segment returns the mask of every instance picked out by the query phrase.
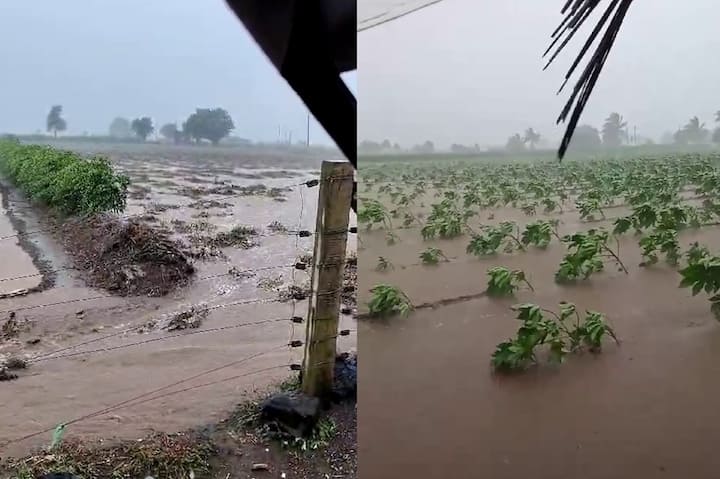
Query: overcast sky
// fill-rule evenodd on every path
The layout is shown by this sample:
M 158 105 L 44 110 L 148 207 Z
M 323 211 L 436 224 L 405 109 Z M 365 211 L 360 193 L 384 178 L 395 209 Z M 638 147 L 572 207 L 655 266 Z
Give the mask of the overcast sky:
M 197 107 L 224 107 L 230 112 L 236 126 L 235 135 L 256 140 L 275 141 L 281 124 L 294 131 L 293 139 L 305 139 L 306 108 L 275 71 L 240 23 L 221 0 L 66 0 L 0 0 L 0 56 L 2 63 L 0 78 L 0 132 L 29 133 L 44 129 L 46 116 L 52 104 L 63 104 L 69 133 L 106 133 L 111 120 L 118 115 L 126 117 L 151 116 L 159 126 L 167 122 L 181 122 Z M 311 142 L 331 144 L 330 140 L 316 123 L 311 126 Z M 345 79 L 355 92 L 355 73 L 350 73 Z
M 541 55 L 548 44 L 550 34 L 561 19 L 560 9 L 565 0 L 446 0 L 400 19 L 360 33 L 358 37 L 359 105 L 359 139 L 390 140 L 408 146 L 429 139 L 446 148 L 452 143 L 489 145 L 504 144 L 510 134 L 532 127 L 555 142 L 562 136 L 562 129 L 555 126 L 555 120 L 567 95 L 555 96 L 567 69 L 587 35 L 578 36 L 559 62 L 543 73 Z M 648 135 L 656 138 L 683 125 L 690 116 L 697 115 L 712 128 L 714 123 L 714 112 L 720 109 L 720 65 L 718 61 L 720 4 L 717 0 L 655 0 L 634 2 L 582 121 L 600 127 L 603 119 L 612 111 L 620 112 L 631 126 L 636 124 L 638 136 Z

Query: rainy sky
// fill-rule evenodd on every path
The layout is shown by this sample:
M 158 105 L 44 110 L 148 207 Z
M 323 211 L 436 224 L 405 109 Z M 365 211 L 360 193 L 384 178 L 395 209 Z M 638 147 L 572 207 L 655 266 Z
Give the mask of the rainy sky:
M 359 105 L 359 139 L 381 140 L 385 138 L 406 146 L 432 139 L 440 148 L 455 143 L 486 146 L 502 145 L 510 135 L 532 126 L 554 145 L 562 135 L 562 129 L 555 126 L 555 120 L 567 95 L 555 96 L 568 67 L 587 36 L 588 29 L 578 35 L 560 61 L 543 73 L 541 55 L 549 43 L 550 34 L 561 19 L 560 9 L 565 0 L 445 0 L 440 3 L 387 24 L 360 33 L 358 37 Z M 649 136 L 657 141 L 666 132 L 673 132 L 697 114 L 710 130 L 714 127 L 714 112 L 720 109 L 720 64 L 717 60 L 720 37 L 717 33 L 720 5 L 717 0 L 655 0 L 634 2 L 581 123 L 589 123 L 599 128 L 609 112 L 616 111 L 625 117 L 631 130 L 636 125 L 638 137 Z
M 236 126 L 234 135 L 258 141 L 276 141 L 279 126 L 293 131 L 293 139 L 305 139 L 307 109 L 278 74 L 222 0 L 184 0 L 162 1 L 134 0 L 113 1 L 107 0 L 0 0 L 0 57 L 2 61 L 0 80 L 0 132 L 31 133 L 44 129 L 46 116 L 52 104 L 63 104 L 69 134 L 105 134 L 113 117 L 152 116 L 157 127 L 168 122 L 182 122 L 197 107 L 224 107 L 230 112 Z M 319 125 L 313 121 L 310 140 L 314 143 L 332 144 Z M 344 78 L 354 92 L 356 81 L 352 72 Z

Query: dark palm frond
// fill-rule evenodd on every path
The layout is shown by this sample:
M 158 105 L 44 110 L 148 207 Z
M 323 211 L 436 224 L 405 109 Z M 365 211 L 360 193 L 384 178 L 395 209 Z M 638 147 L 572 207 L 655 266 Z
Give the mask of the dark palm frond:
M 558 153 L 560 160 L 564 157 L 581 115 L 587 103 L 624 20 L 627 12 L 633 0 L 610 0 L 606 9 L 581 49 L 578 55 L 570 67 L 558 92 L 562 91 L 598 36 L 603 32 L 599 43 L 576 83 L 572 93 L 557 119 L 557 123 L 565 122 L 570 117 Z M 603 0 L 566 0 L 561 12 L 565 16 L 552 35 L 552 42 L 543 55 L 544 58 L 552 51 L 551 55 L 546 65 L 545 69 L 555 60 L 601 2 Z

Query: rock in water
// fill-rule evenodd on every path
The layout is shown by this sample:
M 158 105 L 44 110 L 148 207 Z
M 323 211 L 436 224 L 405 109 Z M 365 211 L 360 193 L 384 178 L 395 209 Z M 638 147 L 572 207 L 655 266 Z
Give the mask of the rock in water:
M 280 428 L 296 437 L 301 437 L 309 435 L 314 428 L 319 418 L 320 410 L 320 403 L 319 399 L 310 397 L 301 393 L 288 394 L 282 393 L 271 397 L 264 401 L 261 405 L 261 415 L 264 420 L 274 422 Z

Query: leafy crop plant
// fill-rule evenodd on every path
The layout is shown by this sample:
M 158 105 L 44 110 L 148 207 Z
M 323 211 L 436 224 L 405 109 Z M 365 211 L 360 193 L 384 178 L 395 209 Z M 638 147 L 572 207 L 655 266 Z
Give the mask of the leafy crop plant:
M 619 345 L 619 340 L 601 312 L 587 311 L 583 317 L 578 313 L 575 305 L 571 303 L 560 303 L 558 313 L 549 310 L 545 310 L 534 304 L 528 303 L 512 308 L 518 312 L 517 319 L 522 322 L 515 337 L 498 344 L 490 362 L 495 370 L 501 372 L 521 371 L 537 362 L 537 349 L 547 346 L 550 362 L 562 363 L 568 354 L 587 348 L 592 352 L 600 352 L 605 338 L 610 337 Z
M 489 276 L 487 288 L 487 293 L 491 296 L 511 296 L 516 292 L 523 283 L 532 291 L 534 291 L 533 287 L 527 279 L 525 273 L 521 270 L 513 270 L 503 267 L 495 267 L 488 270 L 487 274 Z
M 371 289 L 372 296 L 368 304 L 370 315 L 374 317 L 386 317 L 398 314 L 404 316 L 408 314 L 413 308 L 410 300 L 405 293 L 395 286 L 384 284 L 379 284 Z
M 591 229 L 586 232 L 577 233 L 564 237 L 562 241 L 568 245 L 568 251 L 561 262 L 555 277 L 557 282 L 568 282 L 580 279 L 586 279 L 596 272 L 603 271 L 605 264 L 605 260 L 609 259 L 615 262 L 619 269 L 627 274 L 627 269 L 620 259 L 618 251 L 613 251 L 608 244 L 609 236 L 608 231 Z M 618 244 L 616 249 L 620 249 Z

